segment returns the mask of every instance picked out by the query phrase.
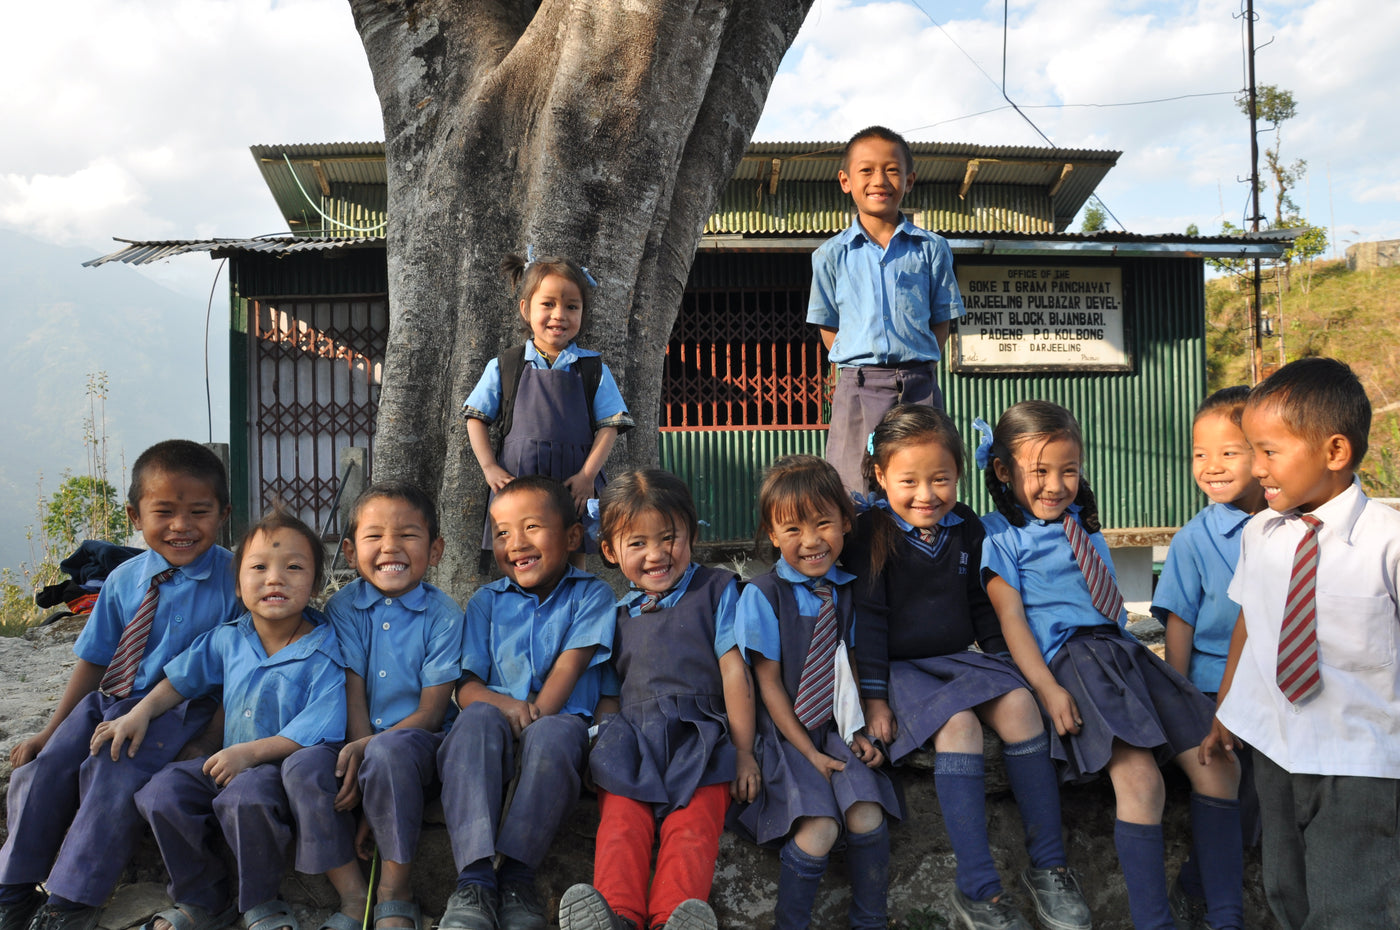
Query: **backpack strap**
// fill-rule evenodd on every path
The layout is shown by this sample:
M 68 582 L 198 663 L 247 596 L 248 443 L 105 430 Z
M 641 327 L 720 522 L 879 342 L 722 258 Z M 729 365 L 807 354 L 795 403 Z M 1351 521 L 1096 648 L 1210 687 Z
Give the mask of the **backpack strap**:
M 594 403 L 601 380 L 602 372 L 602 360 L 600 356 L 594 355 L 577 358 L 575 368 L 583 382 L 585 397 L 587 401 L 590 427 L 590 433 L 597 433 L 597 424 L 594 412 Z
M 499 456 L 505 436 L 509 434 L 513 424 L 513 410 L 521 378 L 525 364 L 525 344 L 510 349 L 498 356 L 501 382 L 501 395 L 499 413 L 496 421 L 500 426 L 500 438 L 497 444 L 496 452 Z

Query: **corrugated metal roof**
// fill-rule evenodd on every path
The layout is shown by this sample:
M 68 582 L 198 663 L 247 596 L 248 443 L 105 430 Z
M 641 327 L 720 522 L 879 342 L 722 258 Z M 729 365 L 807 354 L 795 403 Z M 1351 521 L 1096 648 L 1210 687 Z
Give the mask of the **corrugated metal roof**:
M 383 142 L 354 143 L 303 143 L 279 145 L 253 145 L 250 149 L 258 168 L 293 233 L 315 235 L 331 232 L 347 235 L 363 235 L 322 219 L 318 209 L 337 221 L 358 229 L 372 229 L 384 223 L 387 182 Z
M 113 253 L 82 263 L 84 267 L 97 267 L 110 262 L 143 265 L 190 253 L 209 252 L 215 257 L 238 253 L 288 254 L 298 252 L 320 251 L 324 252 L 342 249 L 384 246 L 383 237 L 321 238 L 284 236 L 252 239 L 224 239 L 137 241 L 121 239 L 114 240 L 128 244 Z

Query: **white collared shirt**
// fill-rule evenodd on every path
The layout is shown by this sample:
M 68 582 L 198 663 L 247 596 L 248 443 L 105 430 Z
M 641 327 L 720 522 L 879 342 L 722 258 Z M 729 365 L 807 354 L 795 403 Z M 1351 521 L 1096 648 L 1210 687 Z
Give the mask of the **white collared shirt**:
M 1296 707 L 1288 702 L 1276 684 L 1277 651 L 1294 552 L 1306 529 L 1298 512 L 1261 511 L 1245 527 L 1240 560 L 1228 595 L 1243 608 L 1248 636 L 1229 691 L 1217 716 L 1231 731 L 1290 773 L 1400 778 L 1400 663 L 1397 659 L 1400 624 L 1397 578 L 1400 574 L 1400 513 L 1367 498 L 1355 480 L 1351 487 L 1312 512 L 1324 524 L 1319 530 L 1319 561 L 1316 603 L 1322 689 L 1318 696 Z

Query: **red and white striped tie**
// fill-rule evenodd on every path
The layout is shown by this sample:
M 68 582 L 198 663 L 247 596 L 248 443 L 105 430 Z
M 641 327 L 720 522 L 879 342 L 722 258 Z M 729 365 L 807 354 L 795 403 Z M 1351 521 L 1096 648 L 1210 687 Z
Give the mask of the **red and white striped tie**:
M 1087 583 L 1093 605 L 1100 613 L 1116 624 L 1123 608 L 1123 600 L 1111 573 L 1093 546 L 1088 535 L 1071 513 L 1066 513 L 1062 521 L 1076 561 Z
M 637 605 L 639 613 L 647 613 L 656 611 L 659 607 L 664 595 L 655 593 L 646 593 Z
M 1299 704 L 1317 695 L 1322 689 L 1316 628 L 1316 584 L 1319 556 L 1318 532 L 1322 524 L 1319 518 L 1304 513 L 1301 517 L 1307 528 L 1295 551 L 1279 642 L 1276 676 L 1277 685 L 1291 704 Z
M 125 698 L 132 692 L 136 673 L 142 659 L 159 600 L 159 586 L 173 577 L 177 569 L 169 568 L 158 573 L 153 577 L 133 620 L 123 630 L 116 649 L 99 685 L 100 691 L 114 698 Z
M 813 729 L 831 718 L 834 698 L 834 659 L 838 641 L 837 619 L 830 583 L 820 582 L 811 590 L 821 600 L 809 649 L 807 653 L 794 707 L 798 719 L 807 729 Z

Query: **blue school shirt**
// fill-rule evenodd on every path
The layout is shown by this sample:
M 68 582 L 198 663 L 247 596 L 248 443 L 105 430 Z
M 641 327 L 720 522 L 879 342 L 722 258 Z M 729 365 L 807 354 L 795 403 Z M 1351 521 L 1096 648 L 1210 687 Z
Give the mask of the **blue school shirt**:
M 713 646 L 715 657 L 721 657 L 738 644 L 735 634 L 735 611 L 739 596 L 737 581 L 731 578 L 721 593 L 716 615 L 716 626 Z M 661 598 L 658 608 L 669 608 L 675 605 L 685 594 L 698 565 L 692 562 L 687 568 L 680 582 Z M 640 606 L 647 594 L 633 586 L 617 603 L 618 607 L 626 609 L 631 617 L 641 613 Z
M 1110 623 L 1093 605 L 1087 582 L 1074 557 L 1071 546 L 1060 521 L 1048 522 L 1036 518 L 1022 508 L 1025 527 L 1015 527 L 998 511 L 981 517 L 987 535 L 982 546 L 982 581 L 985 590 L 989 571 L 1000 577 L 1020 594 L 1029 626 L 1047 663 L 1052 659 L 1062 645 L 1079 629 Z M 1101 533 L 1093 533 L 1088 537 L 1117 584 L 1109 550 Z M 1071 503 L 1065 518 L 1079 519 L 1079 506 Z M 1120 627 L 1127 620 L 1125 610 L 1117 621 Z
M 746 662 L 750 662 L 750 653 L 755 653 L 774 661 L 781 661 L 780 621 L 766 595 L 756 587 L 746 586 L 740 593 L 735 613 L 735 637 Z M 781 558 L 776 562 L 775 571 L 779 578 L 791 584 L 799 616 L 816 616 L 822 602 L 810 589 L 823 579 L 832 585 L 833 604 L 839 603 L 839 599 L 847 594 L 853 597 L 855 592 L 839 588 L 855 580 L 854 575 L 834 566 L 820 578 L 810 578 L 802 574 Z M 854 622 L 846 637 L 847 648 L 854 648 Z M 797 618 L 786 618 L 790 623 Z
M 612 427 L 622 430 L 632 427 L 634 423 L 608 366 L 604 362 L 597 390 L 594 397 L 592 415 L 597 428 Z M 463 415 L 490 423 L 499 415 L 502 392 L 499 358 L 493 358 L 488 363 L 484 372 L 464 404 Z M 577 347 L 572 341 L 555 359 L 553 366 L 538 352 L 531 339 L 525 343 L 524 359 L 526 364 L 542 370 L 573 370 L 576 361 L 583 357 L 597 357 L 599 353 Z
M 1165 626 L 1168 612 L 1173 613 L 1194 628 L 1188 678 L 1203 692 L 1214 693 L 1219 691 L 1240 606 L 1228 597 L 1227 591 L 1239 560 L 1244 526 L 1252 516 L 1228 503 L 1212 503 L 1197 514 L 1173 538 L 1153 598 L 1151 613 Z
M 346 717 L 345 677 L 335 633 L 327 617 L 308 607 L 302 615 L 315 626 L 309 633 L 269 657 L 263 647 L 249 612 L 210 631 L 164 668 L 175 690 L 188 699 L 203 696 L 221 689 L 225 713 L 224 748 L 263 738 L 280 735 L 301 746 L 344 740 Z
M 935 324 L 961 317 L 965 312 L 953 268 L 953 256 L 946 240 L 913 224 L 905 216 L 884 250 L 866 235 L 857 219 L 844 231 L 821 245 L 812 255 L 813 274 L 806 322 L 837 331 L 828 357 L 840 367 L 881 366 L 940 359 L 940 350 L 931 330 Z
M 325 609 L 334 628 L 346 669 L 364 678 L 371 725 L 375 734 L 392 727 L 417 710 L 423 689 L 456 682 L 460 674 L 462 634 L 462 610 L 451 597 L 431 584 L 421 583 L 399 598 L 389 597 L 361 578 L 340 589 L 328 602 Z M 457 707 L 449 703 L 444 730 L 455 716 Z
M 465 611 L 461 669 L 481 679 L 491 690 L 524 701 L 542 688 L 560 653 L 571 649 L 597 647 L 589 664 L 560 712 L 592 717 L 600 694 L 603 665 L 610 656 L 615 624 L 615 597 L 610 587 L 597 577 L 570 565 L 552 592 L 542 601 L 504 577 L 481 587 L 470 600 Z
M 244 612 L 237 598 L 231 553 L 218 545 L 206 551 L 160 586 L 156 611 L 130 696 L 142 697 L 164 677 L 162 670 L 167 663 L 186 650 L 201 635 Z M 93 610 L 74 646 L 76 656 L 95 665 L 108 666 L 115 653 L 123 630 L 134 617 L 154 576 L 171 567 L 169 562 L 153 550 L 147 550 L 116 567 L 104 582 Z

